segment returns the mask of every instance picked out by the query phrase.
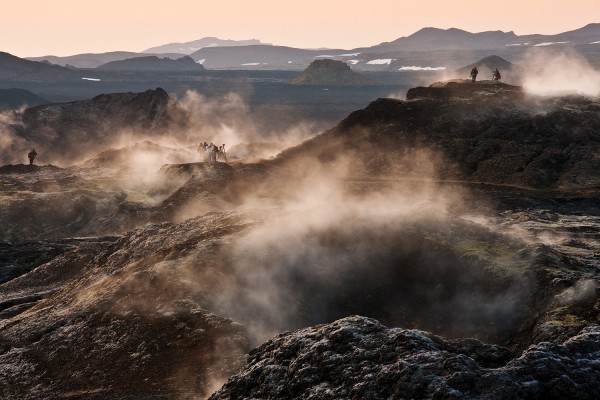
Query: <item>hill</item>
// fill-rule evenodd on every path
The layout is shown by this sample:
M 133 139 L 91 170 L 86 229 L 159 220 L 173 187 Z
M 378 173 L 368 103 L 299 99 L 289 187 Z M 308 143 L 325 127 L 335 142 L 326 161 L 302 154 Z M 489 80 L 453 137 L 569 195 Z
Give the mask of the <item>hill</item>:
M 0 89 L 0 111 L 20 108 L 24 106 L 32 106 L 49 103 L 49 101 L 29 91 L 22 89 L 10 88 L 12 89 Z
M 46 61 L 52 64 L 63 66 L 69 66 L 79 68 L 94 68 L 112 61 L 116 61 L 140 57 L 146 57 L 157 54 L 140 53 L 121 51 L 113 51 L 115 52 L 97 53 L 87 53 L 68 56 L 54 56 L 30 57 L 29 60 L 36 61 Z M 160 56 L 175 59 L 181 58 L 181 53 L 161 53 Z
M 499 56 L 493 55 L 479 60 L 471 64 L 461 67 L 455 71 L 458 76 L 466 79 L 470 76 L 470 72 L 474 65 L 476 65 L 479 71 L 478 78 L 480 80 L 492 80 L 492 71 L 497 68 L 500 72 L 502 77 L 501 81 L 516 83 L 520 82 L 521 74 L 521 68 Z
M 312 62 L 305 70 L 303 74 L 289 82 L 292 85 L 339 86 L 373 85 L 376 82 L 365 76 L 351 70 L 350 66 L 343 62 L 329 59 L 319 59 Z
M 75 81 L 80 79 L 83 75 L 79 72 L 55 65 L 23 59 L 4 52 L 0 52 L 0 81 L 11 82 L 34 82 L 47 83 L 59 81 Z
M 150 71 L 184 71 L 197 72 L 206 70 L 203 66 L 195 62 L 192 58 L 185 56 L 175 60 L 166 57 L 162 58 L 155 56 L 148 56 L 146 57 L 139 57 L 116 61 L 111 61 L 96 68 L 100 70 L 111 71 L 137 71 L 141 72 Z
M 88 154 L 97 153 L 106 147 L 110 147 L 115 140 L 126 132 L 129 136 L 134 137 L 138 134 L 148 137 L 159 135 L 171 126 L 178 126 L 186 121 L 186 116 L 163 89 L 159 88 L 139 93 L 122 93 L 102 94 L 91 99 L 66 103 L 55 103 L 27 108 L 5 129 L 13 138 L 0 151 L 0 160 L 15 161 L 14 156 L 23 153 L 27 148 L 34 147 L 39 154 L 38 159 L 43 163 L 70 163 L 83 160 Z
M 224 47 L 237 46 L 260 45 L 269 45 L 255 39 L 245 40 L 226 40 L 213 37 L 206 37 L 192 41 L 180 43 L 180 42 L 166 44 L 150 48 L 143 51 L 143 53 L 152 53 L 156 54 L 169 53 L 179 53 L 188 55 L 205 47 Z
M 420 30 L 408 36 L 367 48 L 369 52 L 412 51 L 458 50 L 468 50 L 491 49 L 504 47 L 507 43 L 511 43 L 517 39 L 517 35 L 512 32 L 492 31 L 473 33 L 454 28 L 446 29 L 441 29 L 428 27 Z
M 440 178 L 537 188 L 569 189 L 585 187 L 589 189 L 600 186 L 600 163 L 593 155 L 600 149 L 600 104 L 596 100 L 579 97 L 570 97 L 533 101 L 518 87 L 492 81 L 470 82 L 465 79 L 410 89 L 407 93 L 407 101 L 380 98 L 364 109 L 353 113 L 335 128 L 279 155 L 275 161 L 284 164 L 303 157 L 318 159 L 335 159 L 336 154 L 354 153 L 362 161 L 354 164 L 354 174 L 366 174 L 417 176 L 431 173 L 431 160 L 435 160 L 436 175 Z M 406 151 L 415 155 L 414 159 L 406 155 Z M 412 160 L 408 165 L 405 157 Z

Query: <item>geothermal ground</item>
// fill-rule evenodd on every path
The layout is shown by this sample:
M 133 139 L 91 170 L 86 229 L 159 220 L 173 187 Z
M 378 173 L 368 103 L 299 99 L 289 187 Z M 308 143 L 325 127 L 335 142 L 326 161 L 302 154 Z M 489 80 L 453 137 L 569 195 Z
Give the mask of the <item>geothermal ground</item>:
M 600 102 L 579 96 L 546 98 L 529 96 L 519 87 L 493 82 L 451 81 L 409 91 L 406 100 L 380 99 L 348 116 L 335 127 L 289 148 L 276 141 L 248 143 L 230 149 L 230 163 L 204 162 L 189 135 L 199 126 L 192 112 L 159 90 L 138 94 L 110 95 L 83 102 L 34 107 L 1 126 L 13 149 L 20 143 L 32 141 L 41 155 L 46 142 L 59 166 L 7 164 L 0 169 L 0 397 L 10 399 L 511 399 L 596 399 L 600 397 L 600 271 Z M 92 127 L 82 134 L 96 139 L 85 147 L 85 157 L 75 153 L 82 125 Z M 126 136 L 130 144 L 110 148 Z

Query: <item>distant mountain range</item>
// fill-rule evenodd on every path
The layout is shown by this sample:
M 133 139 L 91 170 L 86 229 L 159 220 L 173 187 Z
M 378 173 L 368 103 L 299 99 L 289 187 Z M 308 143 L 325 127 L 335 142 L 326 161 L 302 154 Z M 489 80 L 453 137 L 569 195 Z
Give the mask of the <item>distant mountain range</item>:
M 385 42 L 378 45 L 360 49 L 371 52 L 410 51 L 461 50 L 485 50 L 516 46 L 543 46 L 557 44 L 586 45 L 600 40 L 600 23 L 593 23 L 579 29 L 554 35 L 517 35 L 513 32 L 493 31 L 474 33 L 454 28 L 446 29 L 430 28 L 424 28 L 409 36 L 400 38 L 390 42 Z
M 62 57 L 54 56 L 32 57 L 28 58 L 28 60 L 35 61 L 46 61 L 52 64 L 63 66 L 69 66 L 79 68 L 94 68 L 112 61 L 117 61 L 139 57 L 147 57 L 154 54 L 120 51 L 116 51 L 114 52 L 101 53 L 97 54 L 93 53 L 88 53 Z M 179 53 L 165 53 L 159 55 L 162 57 L 167 57 L 173 59 L 177 59 L 183 56 Z
M 128 59 L 158 55 L 162 58 L 178 59 L 183 54 L 189 54 L 191 58 L 208 69 L 260 69 L 303 70 L 314 60 L 320 58 L 329 58 L 346 62 L 356 70 L 372 70 L 409 71 L 436 68 L 440 69 L 461 67 L 469 59 L 475 60 L 493 53 L 506 58 L 517 57 L 525 50 L 531 48 L 554 48 L 564 46 L 578 46 L 585 53 L 593 54 L 592 62 L 600 56 L 600 23 L 592 23 L 578 29 L 553 35 L 517 35 L 513 32 L 493 31 L 474 33 L 454 28 L 448 29 L 424 28 L 406 37 L 364 48 L 318 50 L 268 45 L 255 39 L 239 41 L 218 39 L 210 37 L 183 43 L 172 43 L 147 49 L 143 53 L 125 52 L 114 52 L 98 54 L 82 54 L 66 57 L 49 56 L 29 58 L 34 61 L 44 61 L 64 66 L 68 65 L 79 68 L 95 68 L 110 62 Z
M 554 35 L 517 35 L 513 32 L 493 31 L 474 33 L 454 28 L 448 29 L 424 28 L 409 36 L 369 47 L 350 49 L 310 50 L 279 46 L 247 46 L 212 48 L 203 48 L 189 55 L 210 69 L 238 69 L 242 68 L 263 69 L 303 69 L 316 58 L 330 58 L 346 62 L 356 69 L 367 70 L 398 70 L 409 61 L 422 59 L 423 52 L 454 52 L 454 54 L 437 54 L 439 60 L 446 61 L 450 58 L 455 58 L 456 52 L 463 52 L 455 61 L 464 63 L 464 54 L 488 51 L 513 53 L 522 51 L 527 48 L 536 48 L 552 46 L 600 46 L 600 23 L 593 23 L 579 29 Z M 476 54 L 473 58 L 481 57 L 483 54 Z M 430 65 L 416 67 L 436 67 Z M 428 61 L 434 57 L 428 56 Z
M 260 45 L 269 45 L 267 44 L 255 39 L 247 40 L 225 40 L 214 37 L 205 37 L 201 39 L 182 43 L 171 43 L 155 47 L 153 47 L 143 51 L 143 53 L 152 53 L 156 54 L 171 53 L 179 53 L 188 55 L 205 47 L 222 47 L 237 46 Z

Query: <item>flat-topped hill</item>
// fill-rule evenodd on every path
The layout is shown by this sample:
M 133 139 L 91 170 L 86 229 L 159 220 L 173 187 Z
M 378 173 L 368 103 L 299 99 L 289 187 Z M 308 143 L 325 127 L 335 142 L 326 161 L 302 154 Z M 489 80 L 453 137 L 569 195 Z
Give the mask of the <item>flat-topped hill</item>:
M 350 66 L 343 62 L 330 59 L 319 59 L 312 62 L 305 70 L 302 75 L 289 82 L 294 85 L 339 86 L 348 86 L 371 85 L 376 83 L 369 78 L 351 70 Z

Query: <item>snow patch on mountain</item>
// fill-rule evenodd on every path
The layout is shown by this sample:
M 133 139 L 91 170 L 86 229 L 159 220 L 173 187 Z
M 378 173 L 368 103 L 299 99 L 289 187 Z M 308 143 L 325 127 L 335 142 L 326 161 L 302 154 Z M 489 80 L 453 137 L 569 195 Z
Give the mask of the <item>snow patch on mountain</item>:
M 437 71 L 444 70 L 447 68 L 443 66 L 441 67 L 432 67 L 428 66 L 424 67 L 418 66 L 403 66 L 397 70 L 402 71 Z
M 372 65 L 385 65 L 385 64 L 389 65 L 395 59 L 391 59 L 390 58 L 386 59 L 376 59 L 368 61 L 367 64 Z

